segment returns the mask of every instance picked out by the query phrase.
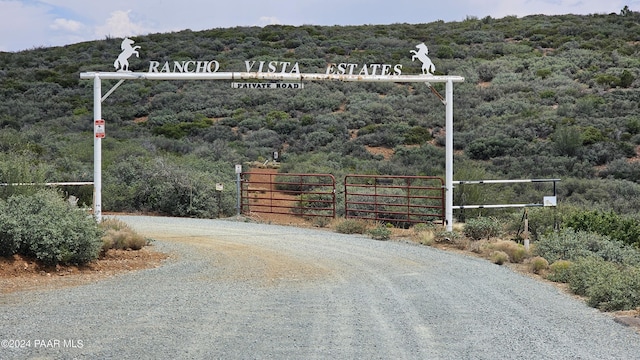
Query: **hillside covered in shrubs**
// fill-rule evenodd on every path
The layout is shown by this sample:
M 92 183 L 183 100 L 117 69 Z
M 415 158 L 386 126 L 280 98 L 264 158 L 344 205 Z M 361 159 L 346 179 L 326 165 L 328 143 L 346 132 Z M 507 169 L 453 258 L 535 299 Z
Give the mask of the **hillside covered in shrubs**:
M 245 61 L 286 61 L 299 63 L 304 72 L 324 73 L 328 63 L 401 63 L 405 74 L 420 74 L 420 62 L 412 62 L 410 51 L 424 41 L 439 74 L 464 76 L 465 82 L 454 85 L 455 180 L 558 178 L 558 202 L 633 217 L 640 212 L 640 114 L 640 14 L 626 9 L 614 15 L 583 15 L 468 18 L 462 22 L 363 26 L 274 26 L 184 31 L 133 37 L 141 56 L 131 58 L 131 71 L 147 72 L 150 60 L 167 61 L 214 59 L 227 71 L 245 71 Z M 282 172 L 332 173 L 339 181 L 347 173 L 444 176 L 445 107 L 425 84 L 307 82 L 302 90 L 232 89 L 228 81 L 162 81 L 140 80 L 125 82 L 102 103 L 107 132 L 103 145 L 103 211 L 149 211 L 169 215 L 203 217 L 229 216 L 235 213 L 234 165 L 269 159 L 273 151 L 279 151 Z M 66 46 L 0 54 L 0 182 L 91 181 L 93 176 L 93 82 L 78 78 L 81 71 L 112 71 L 123 39 L 111 38 Z M 469 204 L 538 202 L 551 191 L 548 185 L 456 188 L 454 204 Z M 63 189 L 91 205 L 91 187 L 72 187 Z M 0 193 L 5 198 L 21 189 L 2 186 Z M 214 184 L 228 183 L 219 202 Z M 117 81 L 103 81 L 104 93 Z M 380 148 L 393 150 L 391 157 L 380 154 Z M 434 84 L 441 94 L 445 87 Z

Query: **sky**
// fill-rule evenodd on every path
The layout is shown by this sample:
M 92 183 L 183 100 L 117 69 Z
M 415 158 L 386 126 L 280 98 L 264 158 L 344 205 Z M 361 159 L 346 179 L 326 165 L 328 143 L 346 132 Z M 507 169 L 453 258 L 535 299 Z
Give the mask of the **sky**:
M 43 47 L 59 46 L 94 40 L 179 31 L 189 29 L 193 31 L 240 26 L 264 26 L 272 24 L 293 25 L 369 25 L 403 23 L 418 24 L 442 20 L 446 22 L 461 21 L 469 17 L 483 18 L 487 16 L 498 18 L 509 16 L 576 14 L 598 14 L 619 13 L 626 5 L 633 11 L 640 11 L 640 0 L 451 0 L 447 1 L 423 0 L 242 0 L 238 1 L 216 0 L 6 0 L 0 0 L 0 51 L 11 52 Z

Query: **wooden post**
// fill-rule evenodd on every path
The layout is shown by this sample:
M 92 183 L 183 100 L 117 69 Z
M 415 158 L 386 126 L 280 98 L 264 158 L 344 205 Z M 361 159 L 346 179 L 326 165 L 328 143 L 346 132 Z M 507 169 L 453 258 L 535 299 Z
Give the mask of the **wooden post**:
M 529 251 L 530 245 L 529 236 L 528 217 L 528 209 L 525 208 L 524 225 L 524 234 L 523 232 L 524 240 L 524 246 L 526 251 Z

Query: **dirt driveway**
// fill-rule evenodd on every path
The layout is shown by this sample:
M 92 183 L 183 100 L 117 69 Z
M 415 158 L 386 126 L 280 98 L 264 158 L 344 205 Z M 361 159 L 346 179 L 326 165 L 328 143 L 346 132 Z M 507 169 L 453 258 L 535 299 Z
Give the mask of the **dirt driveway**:
M 156 239 L 157 248 L 172 255 L 162 267 L 125 274 L 89 285 L 45 291 L 19 292 L 0 296 L 0 358 L 30 358 L 251 359 L 274 358 L 294 359 L 357 358 L 386 359 L 618 359 L 635 358 L 640 352 L 640 336 L 632 329 L 615 323 L 611 317 L 590 308 L 552 287 L 488 262 L 406 243 L 375 241 L 365 237 L 338 234 L 320 230 L 230 221 L 122 216 L 124 220 L 142 234 Z M 59 340 L 59 347 L 34 347 L 34 340 Z M 9 347 L 9 339 L 30 341 L 30 347 Z

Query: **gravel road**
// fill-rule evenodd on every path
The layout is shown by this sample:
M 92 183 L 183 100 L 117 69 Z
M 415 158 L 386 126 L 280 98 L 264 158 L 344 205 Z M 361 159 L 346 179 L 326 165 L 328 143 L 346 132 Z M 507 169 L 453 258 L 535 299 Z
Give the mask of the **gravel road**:
M 552 287 L 480 259 L 470 258 L 422 246 L 317 230 L 221 220 L 118 216 L 143 235 L 156 239 L 157 249 L 174 255 L 161 267 L 120 275 L 88 285 L 53 290 L 20 292 L 0 296 L 0 359 L 323 359 L 629 359 L 640 358 L 640 336 L 634 330 L 614 322 L 612 318 L 593 309 Z

